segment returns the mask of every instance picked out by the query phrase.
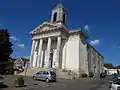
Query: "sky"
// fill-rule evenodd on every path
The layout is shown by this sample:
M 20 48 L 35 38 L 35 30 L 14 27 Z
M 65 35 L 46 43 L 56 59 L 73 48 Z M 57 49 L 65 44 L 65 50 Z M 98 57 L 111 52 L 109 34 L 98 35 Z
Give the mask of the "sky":
M 69 30 L 81 28 L 88 31 L 89 38 L 88 41 L 92 45 L 104 56 L 104 61 L 113 63 L 115 65 L 119 65 L 120 63 L 120 4 L 120 0 L 62 0 L 62 4 L 63 4 L 67 12 L 67 23 Z M 31 41 L 31 37 L 29 33 L 31 31 L 38 26 L 44 22 L 50 20 L 51 14 L 52 9 L 58 4 L 60 3 L 60 0 L 0 0 L 0 28 L 7 28 L 11 36 L 10 38 L 12 43 L 13 43 L 13 48 L 14 52 L 12 53 L 12 57 L 26 57 L 30 56 L 31 46 L 32 45 Z

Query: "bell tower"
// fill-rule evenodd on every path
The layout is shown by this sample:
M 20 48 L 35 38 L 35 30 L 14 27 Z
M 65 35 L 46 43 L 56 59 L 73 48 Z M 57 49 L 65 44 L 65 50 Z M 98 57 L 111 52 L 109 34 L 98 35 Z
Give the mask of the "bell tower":
M 64 24 L 66 24 L 66 19 L 67 15 L 65 9 L 61 3 L 59 4 L 52 10 L 51 21 L 52 23 L 56 23 L 60 22 Z

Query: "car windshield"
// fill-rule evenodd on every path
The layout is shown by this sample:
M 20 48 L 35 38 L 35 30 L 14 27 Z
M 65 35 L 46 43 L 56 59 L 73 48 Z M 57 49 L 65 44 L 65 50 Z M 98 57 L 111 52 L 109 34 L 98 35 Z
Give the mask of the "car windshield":
M 51 71 L 50 72 L 51 75 L 55 75 L 55 73 Z

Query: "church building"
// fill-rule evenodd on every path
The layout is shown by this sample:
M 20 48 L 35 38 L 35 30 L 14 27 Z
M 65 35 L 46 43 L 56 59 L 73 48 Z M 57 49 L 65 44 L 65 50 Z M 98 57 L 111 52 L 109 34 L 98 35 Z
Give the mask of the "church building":
M 81 29 L 69 30 L 66 23 L 67 18 L 67 14 L 65 9 L 61 3 L 60 3 L 52 10 L 51 19 L 50 21 L 43 22 L 43 23 L 32 31 L 30 33 L 32 37 L 32 44 L 30 60 L 30 67 L 35 68 L 54 68 L 63 70 L 70 70 L 74 72 L 79 75 L 80 74 L 84 73 L 89 74 L 89 72 L 97 73 L 101 73 L 103 69 L 103 56 L 93 47 L 86 41 L 88 38 L 88 34 L 84 31 Z

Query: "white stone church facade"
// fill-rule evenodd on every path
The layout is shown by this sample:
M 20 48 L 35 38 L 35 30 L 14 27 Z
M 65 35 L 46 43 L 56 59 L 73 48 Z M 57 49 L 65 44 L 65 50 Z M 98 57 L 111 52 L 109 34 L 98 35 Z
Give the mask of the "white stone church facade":
M 43 23 L 32 31 L 30 33 L 32 37 L 32 44 L 30 60 L 30 67 L 45 68 L 53 68 L 70 70 L 78 74 L 84 73 L 89 74 L 89 72 L 97 73 L 101 73 L 103 70 L 103 56 L 93 47 L 88 43 L 87 43 L 86 39 L 88 39 L 88 37 L 86 33 L 80 29 L 72 30 L 69 31 L 67 26 L 66 25 L 66 16 L 67 18 L 66 12 L 62 4 L 58 4 L 52 11 L 51 19 L 50 22 L 45 22 Z

